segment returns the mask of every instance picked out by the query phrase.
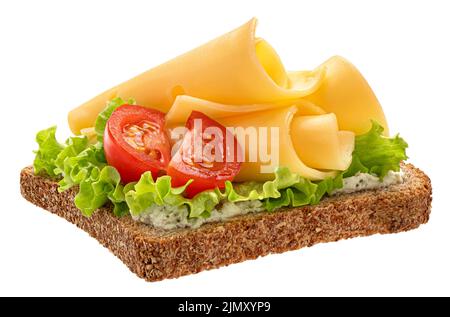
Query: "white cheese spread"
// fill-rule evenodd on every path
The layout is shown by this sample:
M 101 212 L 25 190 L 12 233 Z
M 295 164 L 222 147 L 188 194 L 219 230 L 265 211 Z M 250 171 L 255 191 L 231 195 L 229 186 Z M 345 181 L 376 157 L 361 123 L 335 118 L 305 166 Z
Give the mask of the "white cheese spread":
M 153 205 L 143 212 L 138 215 L 133 215 L 132 218 L 136 221 L 151 225 L 155 227 L 167 230 L 178 228 L 197 228 L 205 223 L 224 221 L 238 215 L 244 215 L 250 213 L 264 211 L 263 202 L 256 200 L 252 201 L 238 202 L 234 203 L 230 202 L 225 202 L 217 206 L 211 213 L 210 217 L 206 218 L 188 218 L 188 209 L 185 205 L 177 207 Z M 403 182 L 403 172 L 397 172 L 389 171 L 382 181 L 376 176 L 366 173 L 359 173 L 354 176 L 343 179 L 343 188 L 336 190 L 333 194 L 351 193 L 363 190 L 374 189 L 385 187 Z
M 343 180 L 343 188 L 337 190 L 332 194 L 347 193 L 352 193 L 358 191 L 371 189 L 375 189 L 401 183 L 403 182 L 403 172 L 401 171 L 399 172 L 389 171 L 382 181 L 378 177 L 368 173 L 359 173 L 354 176 L 345 178 Z

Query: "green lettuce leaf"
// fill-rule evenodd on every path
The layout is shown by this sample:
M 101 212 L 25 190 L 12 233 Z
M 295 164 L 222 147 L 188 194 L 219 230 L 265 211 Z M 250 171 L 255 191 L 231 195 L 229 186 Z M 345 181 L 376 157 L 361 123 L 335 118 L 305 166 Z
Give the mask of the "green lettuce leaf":
M 116 216 L 122 216 L 128 213 L 128 208 L 124 198 L 123 187 L 120 183 L 120 175 L 114 167 L 106 166 L 100 170 L 98 168 L 94 168 L 91 172 L 89 177 L 83 180 L 80 184 L 79 191 L 74 200 L 75 204 L 82 212 L 86 216 L 91 216 L 95 210 L 101 207 L 109 201 L 113 203 L 114 207 L 113 211 Z
M 328 178 L 318 182 L 313 182 L 304 178 L 299 177 L 299 181 L 287 188 L 280 190 L 280 197 L 273 199 L 275 198 L 268 197 L 265 201 L 265 207 L 269 212 L 282 207 L 297 207 L 307 205 L 314 205 L 319 203 L 325 194 L 331 195 L 333 191 L 343 187 L 342 172 L 334 178 Z
M 213 209 L 220 203 L 224 201 L 237 202 L 253 200 L 262 200 L 266 209 L 271 211 L 284 206 L 299 206 L 318 203 L 325 193 L 331 193 L 334 189 L 342 187 L 342 176 L 335 179 L 328 179 L 318 183 L 314 183 L 290 172 L 288 168 L 282 167 L 275 170 L 275 179 L 271 181 L 238 183 L 226 182 L 224 190 L 208 190 L 198 194 L 191 199 L 185 198 L 182 194 L 189 183 L 182 187 L 172 188 L 170 176 L 162 176 L 154 180 L 149 172 L 144 173 L 136 184 L 128 187 L 125 196 L 132 215 L 138 215 L 154 204 L 161 206 L 165 205 L 174 206 L 186 205 L 189 210 L 189 218 L 208 217 Z
M 369 169 L 361 163 L 361 162 L 358 156 L 353 153 L 352 156 L 352 161 L 349 167 L 344 171 L 343 176 L 344 178 L 353 176 L 357 174 L 358 173 L 368 173 L 369 171 Z
M 405 140 L 398 135 L 391 138 L 383 136 L 383 127 L 375 121 L 372 121 L 372 127 L 370 131 L 355 138 L 355 146 L 352 163 L 348 169 L 344 174 L 344 177 L 352 176 L 359 172 L 367 172 L 376 175 L 382 179 L 389 171 L 400 171 L 400 162 L 407 159 L 406 150 L 408 146 Z
M 86 138 L 73 137 L 68 139 L 66 148 L 59 154 L 56 160 L 58 167 L 54 170 L 60 173 L 63 177 L 59 182 L 59 191 L 63 191 L 75 185 L 79 185 L 79 191 L 74 200 L 75 204 L 85 216 L 90 216 L 96 210 L 108 202 L 111 202 L 114 206 L 113 213 L 118 216 L 122 216 L 128 213 L 128 206 L 125 201 L 125 196 L 123 190 L 124 186 L 120 182 L 120 175 L 114 167 L 107 165 L 102 144 L 99 142 L 93 145 L 88 144 Z
M 56 168 L 55 161 L 57 157 L 64 148 L 64 145 L 60 144 L 56 139 L 56 125 L 47 129 L 38 132 L 36 136 L 36 141 L 39 145 L 39 149 L 34 153 L 36 154 L 33 165 L 34 165 L 34 170 L 36 174 L 42 174 L 44 173 L 52 177 L 56 176 L 54 169 Z
M 63 191 L 75 185 L 78 185 L 90 177 L 93 171 L 100 172 L 107 164 L 104 155 L 103 148 L 101 143 L 97 143 L 93 145 L 89 145 L 86 137 L 82 142 L 79 137 L 71 137 L 66 142 L 67 146 L 58 156 L 56 160 L 57 164 L 56 172 L 64 177 L 59 182 L 59 190 Z
M 214 207 L 221 201 L 224 196 L 219 190 L 210 190 L 197 194 L 194 198 L 190 199 L 186 198 L 182 195 L 187 186 L 189 186 L 190 182 L 181 187 L 172 188 L 171 184 L 171 180 L 170 176 L 162 176 L 153 181 L 150 171 L 143 174 L 138 182 L 132 186 L 128 186 L 125 196 L 131 215 L 138 215 L 154 204 L 161 206 L 165 205 L 176 206 L 187 205 L 190 211 L 190 217 L 198 217 L 203 216 L 207 217 Z
M 39 148 L 36 152 L 36 157 L 34 163 L 34 169 L 36 174 L 43 172 L 52 177 L 56 177 L 60 178 L 58 191 L 63 191 L 79 184 L 79 190 L 74 200 L 75 204 L 85 216 L 90 216 L 97 209 L 105 204 L 109 201 L 114 205 L 114 212 L 118 217 L 129 213 L 129 209 L 125 200 L 124 187 L 120 182 L 120 175 L 114 167 L 107 165 L 103 149 L 102 143 L 90 144 L 85 136 L 81 137 L 69 137 L 64 144 L 58 143 L 55 137 L 56 127 L 52 127 L 38 132 L 37 137 Z
M 115 110 L 119 107 L 125 104 L 134 104 L 136 103 L 134 99 L 130 98 L 127 100 L 123 100 L 122 98 L 118 97 L 108 101 L 106 107 L 100 113 L 97 118 L 95 122 L 94 128 L 97 136 L 97 141 L 102 142 L 103 142 L 103 136 L 106 125 L 107 122 L 114 110 Z

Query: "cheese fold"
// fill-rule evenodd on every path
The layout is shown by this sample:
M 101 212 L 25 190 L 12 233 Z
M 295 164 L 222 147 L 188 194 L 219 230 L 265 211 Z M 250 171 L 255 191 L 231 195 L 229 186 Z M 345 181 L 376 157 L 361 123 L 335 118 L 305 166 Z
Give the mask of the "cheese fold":
M 350 131 L 339 131 L 336 115 L 332 113 L 328 114 L 311 116 L 297 116 L 292 120 L 291 131 L 294 147 L 300 159 L 308 166 L 314 168 L 328 170 L 346 170 L 352 161 L 352 153 L 354 149 L 355 134 Z
M 329 177 L 335 176 L 337 172 L 331 171 L 327 172 L 312 168 L 306 165 L 299 157 L 294 146 L 293 139 L 300 137 L 300 135 L 293 135 L 291 129 L 292 122 L 298 110 L 298 106 L 292 106 L 255 113 L 248 113 L 237 116 L 221 118 L 216 119 L 226 127 L 234 130 L 239 137 L 239 129 L 248 129 L 245 140 L 237 138 L 245 154 L 245 160 L 241 166 L 241 170 L 235 178 L 235 181 L 265 181 L 273 179 L 273 172 L 277 166 L 289 167 L 290 171 L 311 180 L 319 180 Z M 258 153 L 256 160 L 252 161 L 251 153 Z M 257 146 L 251 142 L 252 135 L 257 142 Z M 271 128 L 277 128 L 275 135 Z M 314 147 L 306 149 L 315 151 Z
M 310 72 L 304 72 L 304 76 L 294 78 L 288 78 L 280 59 L 273 48 L 265 40 L 255 38 L 256 19 L 252 19 L 244 25 L 201 46 L 137 76 L 101 94 L 70 112 L 68 118 L 70 129 L 77 135 L 81 129 L 93 126 L 98 113 L 104 108 L 107 101 L 117 96 L 124 98 L 132 97 L 141 105 L 167 112 L 178 95 L 186 94 L 196 97 L 226 104 L 257 104 L 299 99 L 311 93 L 317 89 L 325 74 L 322 67 Z
M 370 86 L 355 66 L 342 57 L 338 56 L 334 56 L 323 63 L 318 69 L 326 68 L 325 77 L 319 88 L 311 94 L 305 97 L 306 100 L 310 101 L 319 106 L 327 112 L 335 113 L 341 130 L 347 130 L 355 132 L 357 135 L 365 133 L 369 131 L 371 127 L 371 120 L 375 120 L 384 127 L 384 134 L 389 135 L 388 125 L 382 108 Z M 291 78 L 296 79 L 299 75 L 298 72 L 287 74 Z
M 175 101 L 165 117 L 167 127 L 183 126 L 190 115 L 192 111 L 198 111 L 214 119 L 217 119 L 236 116 L 254 112 L 258 112 L 281 108 L 281 107 L 286 106 L 282 103 L 243 105 L 228 105 L 214 102 L 186 95 L 182 95 L 177 97 Z M 292 105 L 297 105 L 297 115 L 317 115 L 326 113 L 323 109 L 305 100 L 299 100 L 296 102 L 292 102 Z

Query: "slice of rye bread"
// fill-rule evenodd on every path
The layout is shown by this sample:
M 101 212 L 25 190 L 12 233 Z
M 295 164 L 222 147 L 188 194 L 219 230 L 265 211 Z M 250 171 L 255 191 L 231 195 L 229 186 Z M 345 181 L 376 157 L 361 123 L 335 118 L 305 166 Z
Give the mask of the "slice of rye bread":
M 344 194 L 325 198 L 319 205 L 294 208 L 285 208 L 272 213 L 262 212 L 235 217 L 225 222 L 206 224 L 197 229 L 178 229 L 166 231 L 133 221 L 129 215 L 118 219 L 111 212 L 111 206 L 101 207 L 91 218 L 83 217 L 72 201 L 77 191 L 73 188 L 59 194 L 57 182 L 49 178 L 35 176 L 31 167 L 24 168 L 21 172 L 20 182 L 22 195 L 32 203 L 60 216 L 73 223 L 90 234 L 111 251 L 127 265 L 132 272 L 149 281 L 173 278 L 252 259 L 272 253 L 279 253 L 320 243 L 379 233 L 383 234 L 411 230 L 428 221 L 430 212 L 432 188 L 429 178 L 421 171 L 410 164 L 402 166 L 406 177 L 404 183 L 381 189 L 363 191 L 351 194 Z

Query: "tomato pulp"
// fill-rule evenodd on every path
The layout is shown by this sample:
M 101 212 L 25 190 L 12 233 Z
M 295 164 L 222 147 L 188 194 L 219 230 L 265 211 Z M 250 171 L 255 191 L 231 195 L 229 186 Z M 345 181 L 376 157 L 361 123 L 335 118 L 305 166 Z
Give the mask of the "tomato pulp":
M 108 164 L 116 168 L 120 174 L 122 182 L 126 183 L 139 180 L 141 175 L 147 171 L 151 171 L 153 179 L 156 179 L 166 168 L 170 160 L 170 144 L 169 139 L 164 130 L 164 113 L 159 111 L 135 105 L 123 105 L 115 110 L 107 122 L 104 134 L 104 148 L 106 159 Z
M 182 186 L 188 181 L 192 179 L 193 181 L 187 188 L 185 193 L 187 197 L 193 197 L 198 193 L 208 189 L 212 189 L 216 188 L 223 189 L 226 181 L 232 181 L 234 177 L 238 174 L 241 165 L 239 161 L 241 150 L 234 135 L 219 123 L 199 112 L 193 111 L 187 121 L 186 124 L 187 131 L 183 139 L 181 146 L 171 159 L 167 169 L 167 175 L 172 176 L 172 186 Z

